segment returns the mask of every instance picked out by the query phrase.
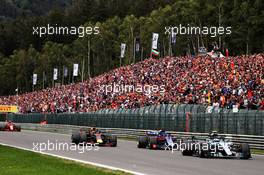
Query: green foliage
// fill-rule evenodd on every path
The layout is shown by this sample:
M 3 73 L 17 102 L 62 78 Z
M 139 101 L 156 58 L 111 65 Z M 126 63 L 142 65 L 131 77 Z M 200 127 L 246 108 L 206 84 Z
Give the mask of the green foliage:
M 32 90 L 32 74 L 37 72 L 39 81 L 35 88 L 38 89 L 52 85 L 52 74 L 55 67 L 59 69 L 59 78 L 58 83 L 62 83 L 62 79 L 63 67 L 67 67 L 71 72 L 73 63 L 79 63 L 80 69 L 84 67 L 84 79 L 96 76 L 119 66 L 120 48 L 120 43 L 126 43 L 126 50 L 125 57 L 122 61 L 123 65 L 131 64 L 149 56 L 151 47 L 152 32 L 160 33 L 159 42 L 159 50 L 162 57 L 170 54 L 169 36 L 165 34 L 165 26 L 179 26 L 179 24 L 186 26 L 219 26 L 219 24 L 224 27 L 231 26 L 232 34 L 228 35 L 217 36 L 214 38 L 204 35 L 177 35 L 177 44 L 172 46 L 173 55 L 195 54 L 200 46 L 209 47 L 212 42 L 218 42 L 222 49 L 228 48 L 231 55 L 250 54 L 263 52 L 264 48 L 263 40 L 264 40 L 263 30 L 264 22 L 263 2 L 260 0 L 249 1 L 245 0 L 236 0 L 232 1 L 222 0 L 215 2 L 208 0 L 166 0 L 151 0 L 141 1 L 127 0 L 125 4 L 122 0 L 73 0 L 71 6 L 67 6 L 68 1 L 63 6 L 59 0 L 53 2 L 61 4 L 58 7 L 68 7 L 64 10 L 57 8 L 50 4 L 44 16 L 37 16 L 19 15 L 21 9 L 31 11 L 39 1 L 7 1 L 0 0 L 7 9 L 14 9 L 13 14 L 2 11 L 0 15 L 10 18 L 14 18 L 18 15 L 20 16 L 13 20 L 4 20 L 0 21 L 0 64 L 0 94 L 15 94 L 14 88 L 19 87 L 20 92 L 24 92 Z M 51 24 L 61 26 L 98 26 L 100 29 L 100 35 L 87 35 L 84 37 L 56 35 L 40 37 L 32 35 L 32 26 L 44 26 Z M 140 38 L 141 51 L 134 56 L 135 38 Z M 70 75 L 64 83 L 72 82 Z M 44 71 L 47 80 L 42 82 L 43 76 Z M 81 80 L 79 75 L 77 81 Z
M 0 17 L 1 15 L 3 19 L 8 18 L 14 18 L 18 17 L 22 15 L 31 15 L 29 16 L 36 15 L 43 15 L 48 13 L 51 9 L 58 8 L 64 9 L 64 8 L 69 6 L 71 1 L 71 0 L 24 0 L 0 0 L 0 5 L 1 3 L 0 10 Z

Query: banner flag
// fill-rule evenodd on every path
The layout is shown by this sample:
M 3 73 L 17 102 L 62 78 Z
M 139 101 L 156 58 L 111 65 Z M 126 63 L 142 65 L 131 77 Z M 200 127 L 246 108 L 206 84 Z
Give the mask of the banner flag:
M 53 80 L 57 80 L 58 78 L 58 69 L 56 68 L 54 68 Z
M 226 57 L 229 57 L 229 51 L 230 50 L 226 49 Z
M 124 58 L 126 45 L 125 43 L 121 43 L 121 56 L 119 57 Z
M 140 38 L 136 38 L 136 52 L 139 52 L 140 50 Z
M 37 83 L 37 74 L 33 74 L 33 85 L 36 85 Z
M 78 76 L 78 69 L 79 65 L 78 64 L 74 64 L 73 67 L 73 76 Z
M 158 47 L 158 40 L 159 34 L 157 33 L 153 33 L 152 40 L 152 49 L 157 49 Z

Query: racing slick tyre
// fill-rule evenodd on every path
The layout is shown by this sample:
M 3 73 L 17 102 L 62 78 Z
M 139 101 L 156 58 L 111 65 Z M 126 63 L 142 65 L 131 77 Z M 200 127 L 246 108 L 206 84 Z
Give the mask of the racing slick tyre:
M 241 152 L 242 154 L 241 159 L 247 159 L 251 158 L 251 154 L 249 145 L 245 143 L 242 143 L 241 146 Z
M 195 148 L 194 149 L 194 145 L 192 143 L 194 142 L 188 141 L 183 143 L 186 145 L 185 149 L 182 150 L 182 155 L 185 156 L 192 156 Z
M 139 136 L 138 139 L 138 148 L 146 148 L 148 144 L 148 138 L 145 136 Z
M 205 154 L 204 150 L 199 150 L 199 157 L 201 158 L 205 158 Z
M 80 133 L 78 132 L 76 132 L 72 134 L 72 138 L 70 139 L 72 139 L 72 143 L 79 144 L 80 142 Z
M 157 138 L 155 137 L 150 137 L 149 140 L 150 149 L 156 149 L 157 145 Z
M 0 123 L 0 131 L 3 131 L 5 127 L 5 123 Z
M 208 150 L 201 149 L 203 148 L 203 147 L 206 143 L 202 144 L 201 145 L 201 146 L 199 150 L 199 157 L 202 158 L 210 158 L 211 157 L 210 154 L 209 145 L 207 145 Z
M 111 147 L 116 147 L 117 145 L 117 137 L 114 135 L 110 135 L 109 138 L 109 143 L 111 143 Z
M 87 142 L 87 136 L 86 132 L 80 132 L 79 136 L 80 134 L 80 143 L 84 143 Z
M 20 125 L 16 125 L 16 129 L 19 133 L 21 130 L 21 126 Z

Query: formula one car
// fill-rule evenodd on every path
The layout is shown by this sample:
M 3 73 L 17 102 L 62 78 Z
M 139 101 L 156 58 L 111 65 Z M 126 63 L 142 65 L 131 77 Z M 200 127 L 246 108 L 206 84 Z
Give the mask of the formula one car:
M 142 148 L 157 149 L 171 149 L 173 148 L 175 144 L 174 143 L 176 142 L 176 138 L 169 133 L 163 130 L 159 130 L 161 131 L 152 131 L 146 132 L 146 135 L 144 136 L 139 136 L 138 139 L 138 148 Z
M 234 158 L 247 159 L 251 158 L 251 154 L 249 145 L 245 143 L 241 143 L 241 144 L 231 142 L 230 140 L 225 137 L 221 136 L 218 135 L 217 132 L 212 132 L 209 136 L 209 137 L 202 141 L 200 141 L 194 138 L 185 140 L 183 143 L 184 146 L 181 146 L 182 155 L 187 156 L 198 156 L 201 158 L 224 157 L 227 158 Z
M 73 143 L 78 145 L 79 144 L 96 144 L 99 146 L 103 146 L 116 147 L 117 145 L 117 137 L 113 135 L 109 134 L 102 133 L 102 132 L 95 128 L 93 128 L 83 129 L 83 128 L 79 130 L 81 131 L 75 132 L 73 133 L 71 138 L 72 142 Z
M 12 131 L 19 132 L 21 131 L 21 126 L 13 123 L 14 122 L 8 121 L 4 122 L 1 122 L 0 125 L 0 131 L 9 131 L 14 132 Z

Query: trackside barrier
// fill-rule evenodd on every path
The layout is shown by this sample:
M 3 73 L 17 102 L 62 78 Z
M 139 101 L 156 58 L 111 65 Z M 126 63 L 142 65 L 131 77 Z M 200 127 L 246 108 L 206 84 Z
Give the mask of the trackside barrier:
M 180 105 L 175 109 L 180 110 L 173 113 L 163 113 L 163 108 L 165 111 L 165 107 L 157 108 L 156 106 L 155 110 L 160 110 L 157 112 L 146 110 L 141 113 L 130 110 L 131 113 L 125 113 L 118 110 L 112 113 L 111 112 L 101 113 L 97 112 L 95 113 L 71 114 L 72 113 L 55 114 L 7 114 L 6 119 L 19 123 L 39 123 L 44 120 L 47 120 L 48 124 L 74 125 L 81 126 L 94 126 L 104 128 L 124 128 L 148 130 L 148 129 L 153 130 L 163 129 L 171 131 L 199 133 L 207 133 L 216 130 L 220 133 L 226 134 L 249 135 L 257 135 L 264 136 L 264 111 L 244 111 L 237 113 L 227 111 L 219 113 L 196 113 L 186 112 L 184 113 L 178 111 L 192 111 L 194 108 L 187 108 L 186 105 Z M 140 108 L 134 110 L 140 110 Z
M 22 127 L 22 129 L 34 130 L 39 131 L 54 132 L 66 134 L 72 134 L 72 132 L 77 131 L 81 128 L 89 128 L 86 126 L 62 125 L 54 124 L 49 124 L 45 125 L 26 123 L 20 123 Z M 221 136 L 225 136 L 232 141 L 236 143 L 247 143 L 254 149 L 260 149 L 264 150 L 264 136 L 245 135 L 227 134 L 218 134 Z M 154 131 L 152 130 L 131 129 L 119 128 L 97 128 L 99 129 L 103 132 L 112 133 L 110 134 L 116 135 L 121 138 L 136 138 L 143 135 L 148 131 Z M 179 132 L 171 131 L 170 133 L 175 136 L 179 139 L 191 138 L 193 136 L 198 137 L 196 138 L 202 139 L 206 138 L 208 135 L 208 133 L 195 133 Z

